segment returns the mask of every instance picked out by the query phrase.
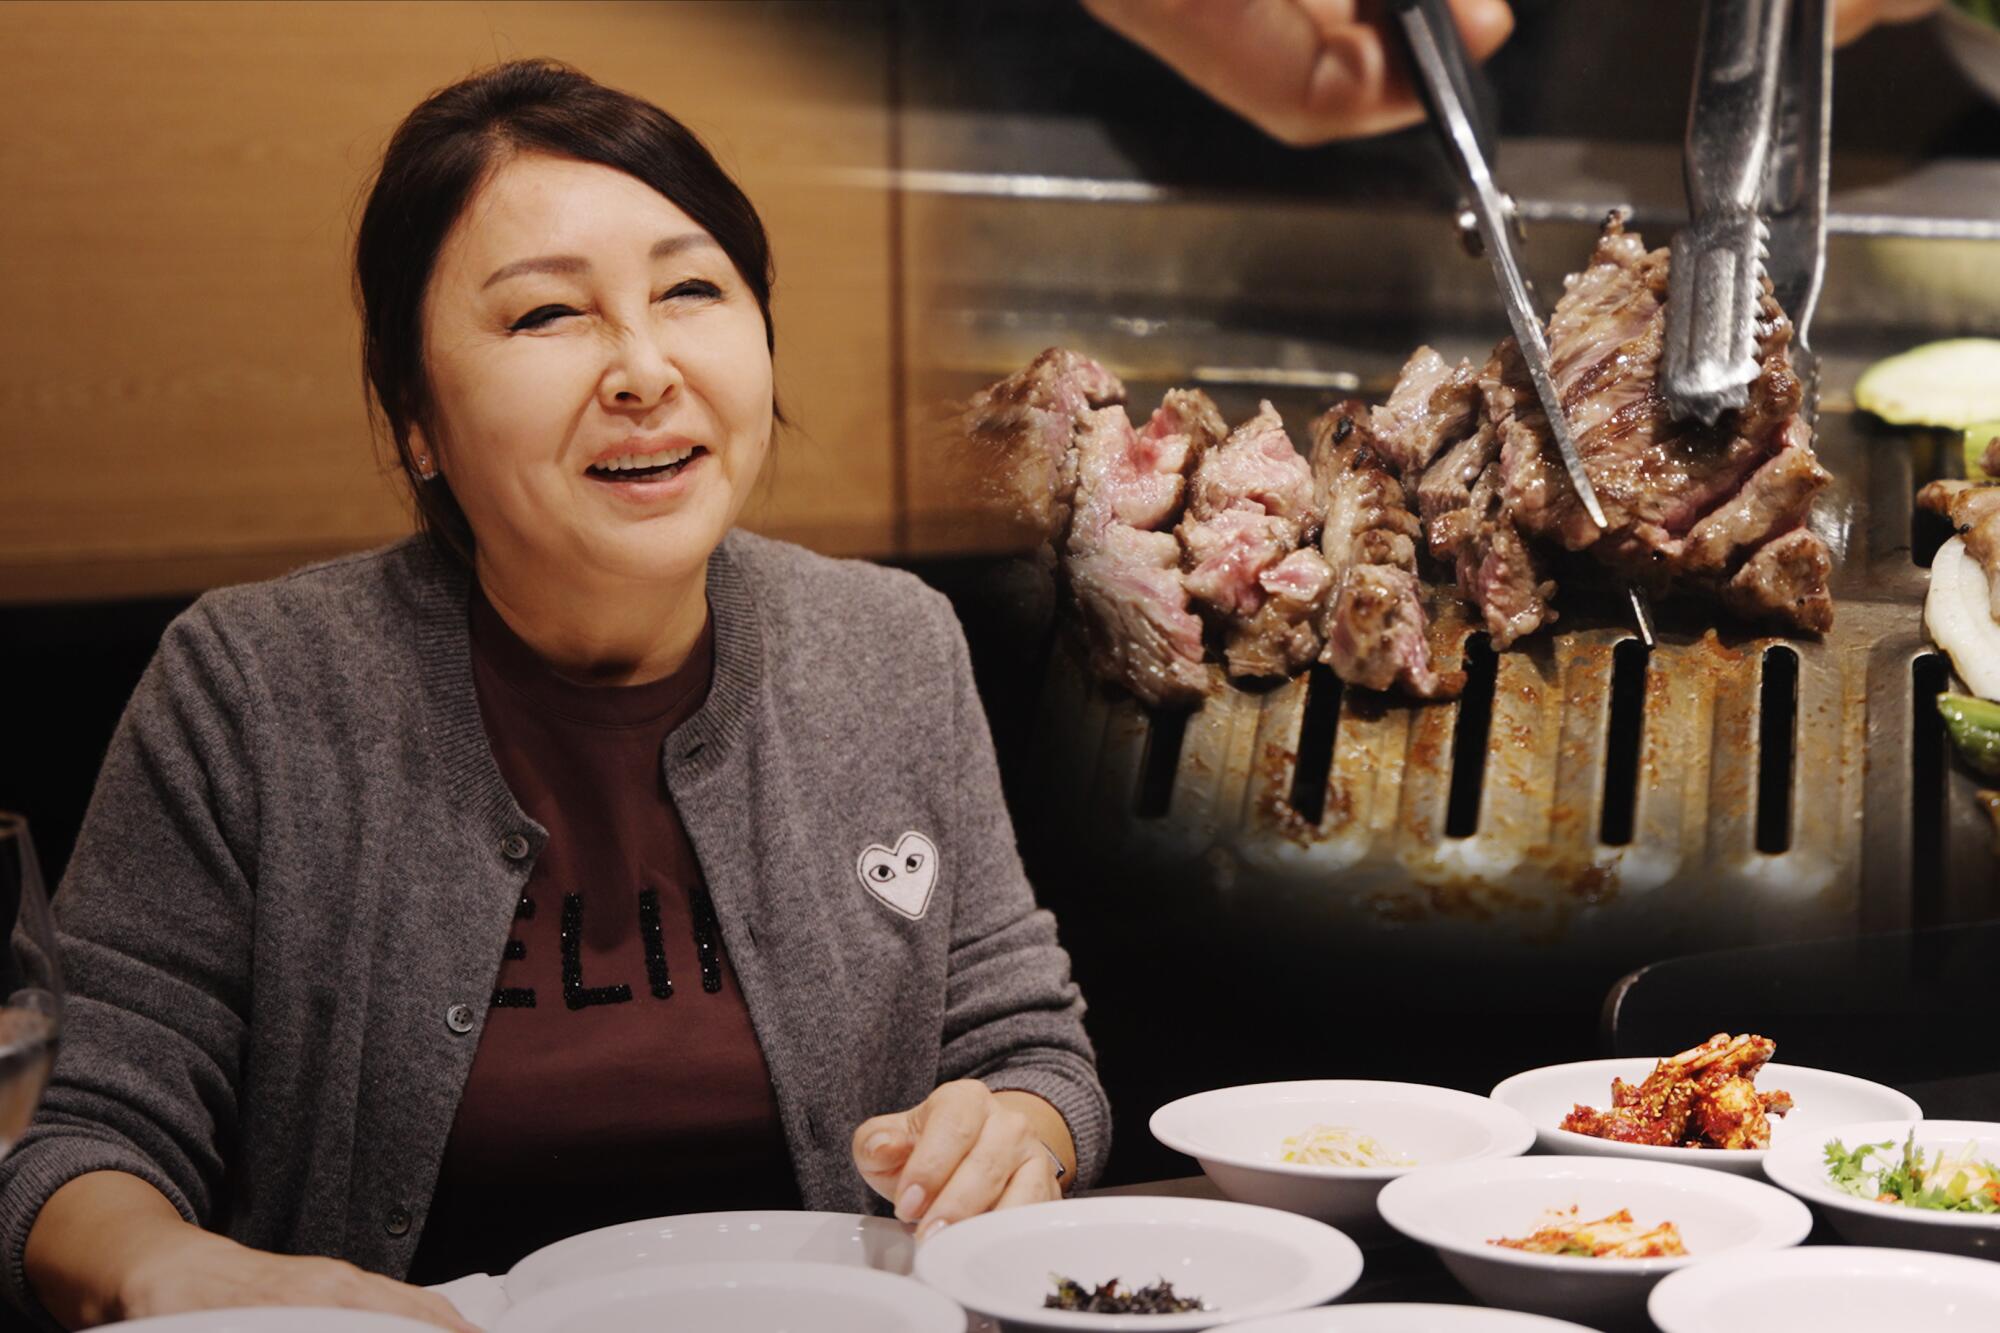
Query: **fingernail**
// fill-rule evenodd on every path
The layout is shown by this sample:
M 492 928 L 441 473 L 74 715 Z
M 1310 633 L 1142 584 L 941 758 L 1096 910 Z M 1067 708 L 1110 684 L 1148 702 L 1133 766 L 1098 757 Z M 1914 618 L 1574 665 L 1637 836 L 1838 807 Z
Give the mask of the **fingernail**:
M 899 1198 L 895 1211 L 898 1218 L 907 1222 L 916 1220 L 920 1214 L 925 1195 L 921 1184 L 911 1184 Z
M 886 1131 L 882 1131 L 872 1136 L 864 1143 L 863 1153 L 871 1158 L 879 1156 L 889 1145 L 893 1140 L 893 1135 Z
M 921 1243 L 943 1230 L 949 1223 L 948 1219 L 940 1217 L 925 1222 L 918 1230 L 916 1234 L 916 1240 Z

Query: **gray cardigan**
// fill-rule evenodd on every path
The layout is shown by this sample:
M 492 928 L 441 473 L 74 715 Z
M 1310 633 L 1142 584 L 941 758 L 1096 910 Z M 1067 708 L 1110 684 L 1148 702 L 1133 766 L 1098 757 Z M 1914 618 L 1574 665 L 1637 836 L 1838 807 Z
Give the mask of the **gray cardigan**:
M 408 1270 L 522 888 L 545 838 L 502 784 L 483 732 L 470 670 L 464 574 L 417 540 L 205 596 L 170 626 L 114 737 L 57 905 L 69 998 L 60 1056 L 35 1125 L 0 1166 L 0 1282 L 25 1307 L 22 1248 L 37 1211 L 56 1188 L 86 1171 L 115 1168 L 149 1180 L 189 1219 L 262 1249 L 338 1256 L 394 1277 Z M 699 855 L 772 1077 L 805 1206 L 867 1212 L 878 1202 L 850 1164 L 850 1131 L 866 1116 L 916 1103 L 941 1081 L 965 1076 L 1042 1095 L 1067 1118 L 1086 1184 L 1103 1166 L 1110 1127 L 1067 958 L 1022 872 L 963 638 L 947 602 L 908 575 L 733 532 L 709 562 L 716 663 L 709 699 L 665 744 L 663 773 Z M 927 839 L 937 850 L 930 874 L 904 872 L 904 854 Z

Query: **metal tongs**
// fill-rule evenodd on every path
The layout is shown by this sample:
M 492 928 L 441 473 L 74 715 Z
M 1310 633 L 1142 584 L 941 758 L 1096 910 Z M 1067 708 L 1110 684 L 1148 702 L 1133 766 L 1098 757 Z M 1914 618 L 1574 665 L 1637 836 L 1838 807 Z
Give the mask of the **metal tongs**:
M 1775 298 L 1794 323 L 1793 363 L 1805 389 L 1802 411 L 1813 425 L 1818 401 L 1818 361 L 1806 337 L 1823 279 L 1832 47 L 1831 6 L 1824 0 L 1705 0 L 1685 149 L 1685 175 L 1691 222 L 1672 241 L 1661 388 L 1672 415 L 1713 424 L 1724 410 L 1746 407 L 1758 369 L 1756 338 L 1762 278 L 1769 277 Z
M 1523 231 L 1514 200 L 1497 186 L 1490 165 L 1495 146 L 1492 134 L 1476 104 L 1471 63 L 1444 0 L 1391 0 L 1407 42 L 1419 88 L 1463 193 L 1458 225 L 1468 249 L 1490 261 L 1506 314 L 1570 481 L 1587 515 L 1600 531 L 1607 525 L 1554 385 L 1542 319 L 1513 247 L 1513 237 Z M 1641 638 L 1649 648 L 1655 639 L 1648 605 L 1637 587 L 1627 588 Z

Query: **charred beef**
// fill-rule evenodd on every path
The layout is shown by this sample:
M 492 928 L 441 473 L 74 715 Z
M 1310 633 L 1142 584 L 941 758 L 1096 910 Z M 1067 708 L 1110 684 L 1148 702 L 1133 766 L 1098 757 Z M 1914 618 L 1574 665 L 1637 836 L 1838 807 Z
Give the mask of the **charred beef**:
M 1665 320 L 1668 250 L 1651 250 L 1615 216 L 1609 220 L 1587 267 L 1567 280 L 1548 329 L 1553 378 L 1579 451 L 1608 521 L 1601 533 L 1584 512 L 1560 460 L 1516 345 L 1504 340 L 1478 379 L 1485 421 L 1442 451 L 1417 484 L 1435 554 L 1454 557 L 1461 589 L 1480 606 L 1498 647 L 1552 618 L 1542 550 L 1582 551 L 1616 573 L 1663 592 L 1682 590 L 1718 598 L 1737 613 L 1822 632 L 1831 626 L 1830 553 L 1803 525 L 1815 497 L 1830 479 L 1812 454 L 1810 430 L 1798 414 L 1802 389 L 1790 363 L 1791 324 L 1765 287 L 1758 331 L 1759 369 L 1747 408 L 1725 413 L 1713 427 L 1672 420 L 1657 383 Z M 1468 485 L 1464 478 L 1475 464 L 1482 472 Z
M 1004 517 L 1021 530 L 1026 545 L 1058 539 L 1066 528 L 1077 480 L 1076 439 L 1092 411 L 1125 401 L 1124 385 L 1095 361 L 1066 349 L 1051 347 L 1021 371 L 982 390 L 972 398 L 959 419 L 963 443 L 954 480 L 981 510 Z
M 1405 493 L 1369 424 L 1368 409 L 1356 401 L 1337 406 L 1313 422 L 1310 464 L 1316 500 L 1325 513 L 1320 548 L 1334 585 L 1321 627 L 1325 645 L 1321 657 L 1344 682 L 1381 691 L 1397 685 L 1422 698 L 1455 692 L 1462 681 L 1441 679 L 1431 666 L 1425 614 L 1417 575 L 1416 544 L 1421 534 L 1418 520 L 1407 506 Z

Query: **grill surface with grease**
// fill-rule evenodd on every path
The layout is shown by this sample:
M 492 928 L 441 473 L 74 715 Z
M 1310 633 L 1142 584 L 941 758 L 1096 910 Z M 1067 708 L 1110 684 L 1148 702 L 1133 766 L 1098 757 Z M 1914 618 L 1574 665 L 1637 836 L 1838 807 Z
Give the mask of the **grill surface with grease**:
M 1375 955 L 1404 948 L 1429 961 L 1492 953 L 1510 939 L 1540 956 L 1572 950 L 1638 959 L 1727 944 L 1802 938 L 1982 916 L 1994 906 L 1991 836 L 1964 774 L 1951 773 L 1929 702 L 1949 673 L 1922 633 L 1923 567 L 1941 533 L 1914 530 L 1913 490 L 1948 453 L 1836 409 L 1822 415 L 1818 451 L 1836 479 L 1813 520 L 1836 554 L 1837 625 L 1824 639 L 1763 635 L 1708 604 L 1669 602 L 1660 609 L 1660 644 L 1649 652 L 1632 635 L 1617 603 L 1565 590 L 1561 622 L 1496 655 L 1446 594 L 1436 597 L 1432 641 L 1440 669 L 1465 665 L 1470 683 L 1457 701 L 1424 704 L 1344 686 L 1323 667 L 1268 689 L 1221 684 L 1193 714 L 1155 713 L 1093 682 L 1068 635 L 1052 636 L 1024 764 L 1034 833 L 1111 870 L 1103 890 L 1158 902 L 1162 893 L 1209 893 L 1283 928 L 1311 929 L 1329 944 Z M 1233 420 L 1259 392 L 1278 399 L 1289 421 L 1303 421 L 1318 401 L 1282 386 L 1237 383 L 1217 393 Z M 1151 401 L 1165 383 L 1133 380 L 1133 401 Z

